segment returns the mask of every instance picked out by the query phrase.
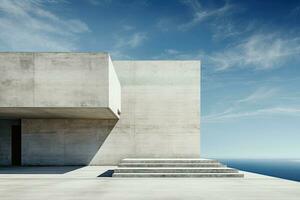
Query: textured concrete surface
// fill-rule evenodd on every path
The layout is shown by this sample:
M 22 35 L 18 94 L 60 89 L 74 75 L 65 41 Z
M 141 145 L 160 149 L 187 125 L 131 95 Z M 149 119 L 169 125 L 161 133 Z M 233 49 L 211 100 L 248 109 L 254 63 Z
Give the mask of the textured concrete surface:
M 160 199 L 164 200 L 168 199 L 223 200 L 242 200 L 299 200 L 300 192 L 300 183 L 251 173 L 243 172 L 246 177 L 242 179 L 230 178 L 124 178 L 96 177 L 109 169 L 113 169 L 115 166 L 102 167 L 104 166 L 87 166 L 89 167 L 67 168 L 25 168 L 0 168 L 0 200 L 6 200 L 29 199 L 31 200 L 50 199 L 60 200 L 101 199 L 101 200 L 124 199 L 138 200 L 143 199 Z M 30 173 L 31 170 L 36 173 Z
M 108 67 L 109 85 L 108 91 L 109 107 L 113 113 L 122 112 L 119 121 L 110 120 L 96 121 L 98 120 L 44 119 L 22 119 L 22 165 L 77 165 L 81 164 L 98 165 L 117 165 L 121 159 L 130 157 L 185 158 L 200 157 L 200 61 L 117 61 L 113 62 L 109 61 Z M 4 91 L 0 96 L 0 105 L 13 106 L 22 106 L 34 104 L 35 106 L 52 106 L 40 108 L 45 115 L 59 112 L 53 106 L 61 106 L 62 117 L 56 118 L 88 116 L 99 111 L 90 112 L 91 106 L 101 106 L 101 99 L 96 99 L 102 97 L 101 86 L 97 81 L 103 77 L 97 73 L 102 73 L 103 67 L 98 68 L 98 62 L 104 65 L 108 54 L 73 54 L 21 53 L 19 54 L 9 54 L 5 58 L 0 54 L 5 62 L 0 65 L 1 73 L 6 73 L 5 80 L 0 80 L 7 83 L 6 87 L 0 85 L 0 91 Z M 8 67 L 18 67 L 15 80 Z M 29 112 L 28 108 L 11 108 L 16 112 Z M 68 86 L 74 92 L 69 93 L 58 86 L 63 85 Z M 118 99 L 120 94 L 120 90 L 117 76 L 121 83 L 121 110 Z M 66 107 L 66 105 L 81 106 L 80 110 Z M 22 92 L 23 83 L 28 86 L 28 91 Z M 20 96 L 30 93 L 23 102 Z M 60 96 L 65 95 L 69 97 L 61 101 Z M 40 70 L 30 69 L 41 65 Z M 29 108 L 34 114 L 36 108 Z M 33 72 L 36 79 L 32 80 Z M 19 75 L 24 72 L 24 77 Z M 105 112 L 100 112 L 102 117 Z M 16 59 L 20 62 L 16 65 Z M 83 89 L 83 93 L 77 93 Z M 47 89 L 48 93 L 42 92 Z M 82 101 L 87 103 L 82 105 Z
M 241 178 L 245 176 L 237 170 L 223 165 L 216 160 L 196 158 L 188 159 L 189 158 L 179 159 L 178 158 L 172 159 L 168 158 L 162 159 L 141 158 L 137 159 L 126 158 L 121 161 L 116 169 L 114 170 L 113 177 L 192 177 L 227 177 L 234 178 L 232 177 Z
M 196 157 L 200 156 L 200 61 L 114 61 L 114 66 L 120 81 L 122 90 L 122 113 L 119 120 L 94 158 L 91 163 L 103 165 L 112 164 L 118 164 L 121 159 L 131 157 L 159 157 L 164 158 L 168 157 L 173 158 Z
M 120 85 L 109 56 L 107 53 L 0 53 L 0 116 L 4 117 L 31 118 L 29 117 L 38 118 L 95 118 L 116 119 L 119 117 L 117 111 L 120 107 Z M 76 108 L 86 108 L 77 110 Z M 109 97 L 113 97 L 113 100 Z
M 22 119 L 22 165 L 89 165 L 91 161 L 101 147 L 107 137 L 116 123 L 116 120 L 102 120 L 80 119 Z
M 109 75 L 108 78 L 109 84 L 108 82 L 109 89 L 109 93 L 108 97 L 109 107 L 113 112 L 115 114 L 119 117 L 120 117 L 121 111 L 121 100 L 122 102 L 121 95 L 121 87 L 118 76 L 117 75 L 110 57 L 109 56 L 108 63 L 108 71 Z

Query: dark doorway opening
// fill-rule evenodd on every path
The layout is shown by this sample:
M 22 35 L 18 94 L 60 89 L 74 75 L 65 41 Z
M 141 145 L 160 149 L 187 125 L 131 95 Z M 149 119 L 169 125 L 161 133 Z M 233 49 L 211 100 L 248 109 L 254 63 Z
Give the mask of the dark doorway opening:
M 12 165 L 16 166 L 20 166 L 21 164 L 21 126 L 19 125 L 13 125 L 11 128 L 11 157 Z

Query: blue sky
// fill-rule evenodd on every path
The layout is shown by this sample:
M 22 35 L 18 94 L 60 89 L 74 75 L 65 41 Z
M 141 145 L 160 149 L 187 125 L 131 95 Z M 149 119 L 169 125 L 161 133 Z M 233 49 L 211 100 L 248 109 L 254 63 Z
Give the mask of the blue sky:
M 300 152 L 300 16 L 300 1 L 285 1 L 233 1 L 159 0 L 116 1 L 112 0 L 25 0 L 21 1 L 7 0 L 0 0 L 0 51 L 109 51 L 114 59 L 200 59 L 202 63 L 202 91 L 201 152 L 203 157 L 224 158 L 299 158 Z

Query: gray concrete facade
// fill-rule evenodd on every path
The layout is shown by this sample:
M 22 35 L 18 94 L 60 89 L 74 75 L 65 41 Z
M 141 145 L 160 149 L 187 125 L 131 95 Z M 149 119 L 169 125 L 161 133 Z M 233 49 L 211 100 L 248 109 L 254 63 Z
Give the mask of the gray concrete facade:
M 120 84 L 111 62 L 110 56 L 106 53 L 0 53 L 0 117 L 23 118 L 81 118 L 114 119 L 119 118 L 117 110 L 121 110 L 120 105 Z
M 137 158 L 149 157 L 154 158 L 189 158 L 200 157 L 200 61 L 113 61 L 116 71 L 121 83 L 122 95 L 122 113 L 120 118 L 90 164 L 94 165 L 109 164 L 117 164 L 121 159 L 126 157 Z
M 2 76 L 0 90 L 5 92 L 0 94 L 0 113 L 3 118 L 7 117 L 21 120 L 22 132 L 22 165 L 113 165 L 118 164 L 120 160 L 127 157 L 138 158 L 142 157 L 163 158 L 200 158 L 200 61 L 111 61 L 108 54 L 40 53 L 37 57 L 41 56 L 48 61 L 38 65 L 27 62 L 29 67 L 23 69 L 24 61 L 34 54 L 18 54 L 19 57 L 11 53 L 8 57 L 1 53 L 0 72 Z M 26 81 L 28 91 L 24 91 L 22 81 L 26 80 L 32 65 L 43 68 L 41 75 L 37 79 L 39 84 L 30 80 Z M 40 86 L 31 97 L 22 102 L 20 96 L 28 93 L 36 84 Z M 8 66 L 15 66 L 24 73 L 25 77 L 9 78 L 19 74 L 13 74 Z M 105 77 L 107 82 L 101 84 L 97 82 L 103 78 L 101 68 L 106 68 Z M 108 92 L 103 94 L 100 86 L 104 85 Z M 102 108 L 106 109 L 113 114 L 108 117 Z M 65 76 L 75 78 L 64 83 L 61 79 L 68 80 Z M 24 109 L 24 105 L 31 105 L 30 109 Z M 65 75 L 59 75 L 62 69 Z M 68 87 L 64 91 L 59 89 Z M 16 65 L 16 59 L 20 65 Z M 80 80 L 80 84 L 74 80 Z M 107 63 L 102 65 L 101 61 Z M 37 90 L 39 94 L 36 98 Z M 72 60 L 69 64 L 68 59 Z M 79 57 L 74 60 L 73 57 Z
M 97 153 L 115 125 L 116 120 L 83 119 L 22 119 L 22 164 L 25 165 L 88 165 Z

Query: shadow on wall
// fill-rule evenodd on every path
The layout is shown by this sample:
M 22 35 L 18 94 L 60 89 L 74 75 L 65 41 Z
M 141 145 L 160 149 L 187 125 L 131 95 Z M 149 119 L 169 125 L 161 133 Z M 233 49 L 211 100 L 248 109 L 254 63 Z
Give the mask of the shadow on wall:
M 106 140 L 107 138 L 114 128 L 118 120 L 107 120 L 85 119 L 24 119 L 22 122 L 22 165 L 29 166 L 31 165 L 36 166 L 48 166 L 71 165 L 69 166 L 89 165 L 97 154 Z
M 89 165 L 111 165 L 111 163 L 104 163 L 100 160 L 107 160 L 106 156 L 101 154 L 101 147 L 102 149 L 105 145 L 105 141 L 106 143 L 108 141 L 110 136 L 112 136 L 114 130 L 116 126 L 119 121 L 120 120 L 107 120 L 109 121 L 107 127 L 107 131 L 105 135 L 105 139 L 104 137 L 99 146 L 99 147 L 92 156 L 89 160 L 88 166 Z M 113 174 L 113 170 L 108 170 L 108 171 L 100 175 L 99 177 L 109 177 Z
M 95 166 L 100 165 L 109 166 L 113 166 L 118 164 L 123 155 L 128 155 L 128 152 L 130 148 L 131 150 L 131 145 L 127 142 L 126 141 L 132 139 L 126 134 L 121 134 L 120 130 L 120 126 L 122 126 L 122 124 L 121 120 L 110 120 L 109 126 L 108 127 L 107 134 L 105 138 L 97 150 L 93 155 L 93 156 L 90 160 L 89 165 Z M 123 151 L 117 151 L 117 150 L 119 146 L 124 144 L 125 141 L 126 145 L 126 148 L 123 148 Z M 110 173 L 114 173 L 109 170 L 108 171 L 108 172 L 103 174 L 104 177 L 110 176 Z M 102 175 L 98 176 L 101 177 Z

